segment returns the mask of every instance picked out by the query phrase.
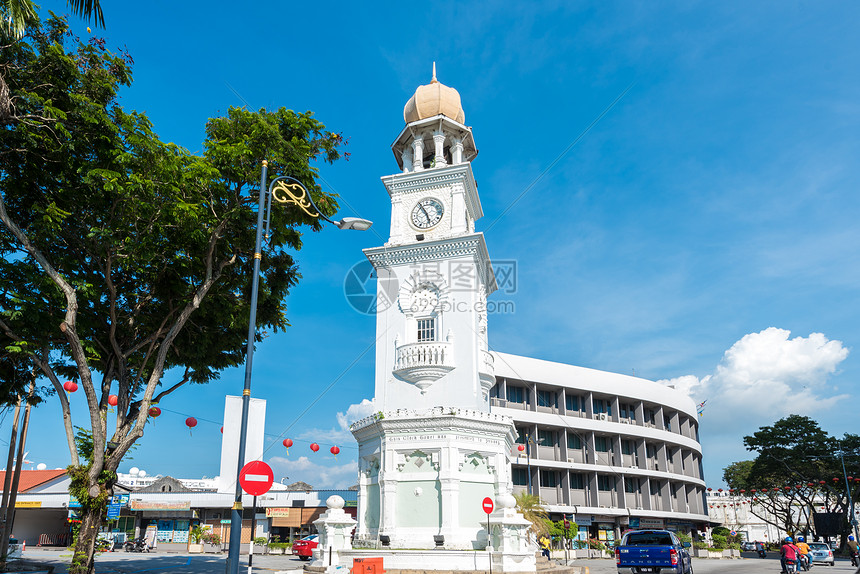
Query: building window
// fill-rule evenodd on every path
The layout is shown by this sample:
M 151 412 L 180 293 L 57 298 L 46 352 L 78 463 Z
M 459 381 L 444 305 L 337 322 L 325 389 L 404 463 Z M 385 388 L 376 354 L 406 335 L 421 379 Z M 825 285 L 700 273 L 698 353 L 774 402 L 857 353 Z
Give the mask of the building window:
M 666 449 L 667 461 L 667 462 L 671 464 L 673 461 L 672 449 L 668 448 Z
M 515 386 L 508 385 L 506 390 L 507 400 L 509 402 L 522 404 L 527 402 L 527 394 L 524 388 Z
M 627 455 L 633 455 L 635 452 L 634 442 L 631 440 L 621 440 L 621 448 L 622 454 Z
M 518 468 L 514 467 L 512 470 L 512 481 L 515 486 L 528 486 L 528 473 L 526 468 Z
M 583 474 L 577 473 L 570 473 L 570 489 L 585 490 L 585 480 Z
M 555 446 L 555 432 L 551 430 L 544 429 L 540 429 L 537 434 L 538 444 L 542 446 Z
M 557 395 L 555 392 L 546 390 L 537 390 L 537 405 L 543 407 L 550 407 L 557 408 Z
M 611 404 L 608 400 L 598 399 L 593 399 L 593 413 L 598 414 L 604 413 L 611 417 L 612 411 Z
M 614 491 L 615 489 L 615 477 L 607 475 L 598 475 L 598 490 L 603 492 Z
M 572 433 L 568 433 L 568 448 L 573 449 L 582 449 L 582 440 L 580 436 Z
M 639 493 L 639 479 L 637 478 L 626 477 L 624 480 L 625 492 L 630 493 Z
M 595 450 L 599 452 L 609 452 L 609 441 L 607 437 L 601 436 L 595 436 Z
M 525 444 L 526 442 L 527 430 L 523 429 L 517 429 L 518 435 L 517 440 L 516 438 L 516 443 L 521 444 Z
M 649 409 L 645 411 L 645 422 L 648 424 L 655 425 L 656 415 L 655 411 L 653 409 Z
M 417 342 L 431 342 L 436 340 L 435 335 L 435 319 L 431 318 L 426 319 L 421 319 L 417 320 Z
M 579 396 L 566 394 L 565 399 L 565 406 L 567 411 L 577 411 L 584 410 L 584 405 L 581 400 Z
M 655 446 L 651 444 L 647 444 L 646 447 L 646 456 L 649 458 L 656 458 L 656 450 Z
M 631 421 L 635 419 L 635 407 L 630 404 L 623 404 L 623 403 L 619 405 L 619 414 L 620 418 L 627 419 L 631 420 Z
M 550 470 L 540 470 L 540 483 L 541 487 L 546 487 L 548 488 L 557 486 L 557 472 Z
M 658 495 L 660 490 L 660 486 L 658 481 L 652 479 L 650 482 L 650 494 L 653 495 Z

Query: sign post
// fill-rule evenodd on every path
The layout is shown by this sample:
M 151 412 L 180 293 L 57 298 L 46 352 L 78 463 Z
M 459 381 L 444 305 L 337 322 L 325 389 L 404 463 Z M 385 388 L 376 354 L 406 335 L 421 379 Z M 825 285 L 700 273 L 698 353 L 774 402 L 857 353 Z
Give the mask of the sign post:
M 567 516 L 565 514 L 564 519 L 565 545 L 565 559 L 567 563 L 569 561 L 569 557 L 570 535 L 570 522 Z
M 257 496 L 264 494 L 269 491 L 273 483 L 273 472 L 269 465 L 262 461 L 253 461 L 246 464 L 240 472 L 239 477 L 240 484 L 244 492 L 253 496 L 251 530 L 250 534 L 248 574 L 252 574 L 252 567 L 256 520 L 256 510 Z
M 482 507 L 487 516 L 487 530 L 488 538 L 487 545 L 489 569 L 489 574 L 492 574 L 492 551 L 491 553 L 492 545 L 491 538 L 490 519 L 490 515 L 493 511 L 494 507 L 493 501 L 491 497 L 485 497 L 482 502 Z

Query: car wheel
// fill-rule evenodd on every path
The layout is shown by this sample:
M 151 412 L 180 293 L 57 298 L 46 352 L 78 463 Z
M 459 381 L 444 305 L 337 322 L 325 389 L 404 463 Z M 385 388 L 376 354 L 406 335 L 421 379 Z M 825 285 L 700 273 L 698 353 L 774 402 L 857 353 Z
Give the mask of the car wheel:
M 310 559 L 310 557 L 308 556 L 299 556 L 299 557 L 302 561 L 306 561 Z

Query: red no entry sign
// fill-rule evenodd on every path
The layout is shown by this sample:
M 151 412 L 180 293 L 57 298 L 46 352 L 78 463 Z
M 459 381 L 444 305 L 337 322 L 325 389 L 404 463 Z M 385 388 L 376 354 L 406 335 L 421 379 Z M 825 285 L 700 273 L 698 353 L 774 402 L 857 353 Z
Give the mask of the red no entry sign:
M 482 502 L 482 507 L 485 513 L 490 514 L 493 512 L 494 504 L 492 498 L 489 497 L 485 497 Z
M 242 488 L 247 494 L 258 496 L 264 494 L 269 491 L 273 483 L 273 472 L 269 465 L 262 461 L 253 461 L 246 464 L 242 469 L 239 476 L 239 481 Z

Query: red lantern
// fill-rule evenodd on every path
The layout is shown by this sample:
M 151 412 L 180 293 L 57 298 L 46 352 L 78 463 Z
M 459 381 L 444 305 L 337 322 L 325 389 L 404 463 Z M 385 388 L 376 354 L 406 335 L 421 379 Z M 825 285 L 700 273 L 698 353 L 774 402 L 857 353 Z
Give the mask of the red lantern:
M 791 490 L 791 487 L 789 486 L 787 486 L 783 488 L 787 491 Z
M 108 398 L 108 404 L 111 406 L 117 406 L 118 402 L 118 398 L 117 395 L 110 395 Z
M 718 492 L 722 492 L 723 490 L 722 488 L 718 488 Z
M 220 429 L 221 434 L 223 434 L 224 430 L 224 428 L 222 425 Z
M 192 417 L 188 417 L 185 422 L 186 426 L 188 426 L 190 430 L 191 429 L 197 426 L 198 422 L 196 418 Z
M 768 489 L 764 488 L 760 490 L 762 491 L 761 492 L 765 493 L 768 492 Z
M 161 410 L 159 407 L 153 406 L 148 411 L 150 417 L 156 418 L 161 415 Z
M 339 455 L 340 450 L 339 447 L 335 446 L 333 446 L 330 448 L 330 452 L 336 457 L 338 453 Z
M 823 485 L 827 483 L 826 482 L 825 480 L 821 480 L 820 479 L 819 484 Z
M 293 443 L 292 439 L 288 438 L 287 438 L 282 441 L 283 446 L 287 449 L 287 454 L 289 454 L 289 449 L 293 444 Z
M 853 477 L 852 476 L 848 476 L 847 479 L 849 481 L 853 480 Z
M 320 447 L 317 443 L 313 443 L 310 445 L 310 449 L 314 452 L 315 452 L 319 451 Z
M 712 488 L 708 487 L 710 488 L 707 488 L 707 491 L 710 492 L 712 491 Z
M 832 480 L 835 482 L 838 482 L 840 479 L 836 477 L 835 476 Z
M 729 489 L 730 494 L 731 493 L 733 493 L 736 491 L 733 489 Z
M 814 483 L 810 482 L 808 483 L 807 484 L 808 487 L 813 487 L 815 486 Z
M 757 489 L 751 489 L 752 494 L 753 493 L 756 493 L 757 491 Z
M 524 452 L 526 448 L 525 445 L 521 444 L 519 446 L 518 444 L 518 449 L 520 452 Z
M 745 489 L 741 489 L 740 492 L 741 494 L 742 492 L 742 494 L 746 492 L 746 490 Z
M 63 387 L 68 393 L 72 393 L 78 390 L 78 385 L 72 381 L 66 381 L 63 386 Z

